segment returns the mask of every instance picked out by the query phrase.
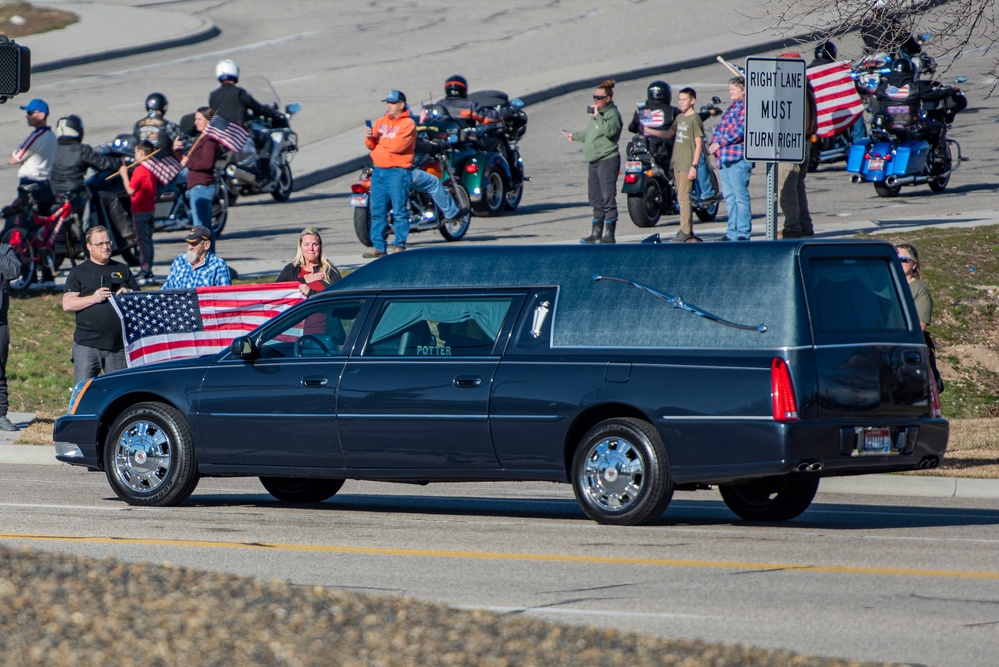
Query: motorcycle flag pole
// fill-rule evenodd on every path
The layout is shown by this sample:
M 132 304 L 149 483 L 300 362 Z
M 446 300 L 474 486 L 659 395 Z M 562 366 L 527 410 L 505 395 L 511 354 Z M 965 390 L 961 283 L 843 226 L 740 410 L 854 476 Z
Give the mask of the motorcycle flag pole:
M 738 76 L 744 76 L 744 71 L 740 70 L 737 66 L 724 59 L 722 56 L 719 55 L 715 57 L 717 61 L 722 64 L 731 71 L 733 75 Z
M 134 167 L 151 158 L 155 155 L 162 150 L 162 147 L 156 149 L 151 153 L 141 160 L 134 161 L 133 163 L 127 166 L 126 170 L 130 170 Z M 119 176 L 119 172 L 115 172 L 106 177 L 105 181 L 111 180 L 111 179 Z

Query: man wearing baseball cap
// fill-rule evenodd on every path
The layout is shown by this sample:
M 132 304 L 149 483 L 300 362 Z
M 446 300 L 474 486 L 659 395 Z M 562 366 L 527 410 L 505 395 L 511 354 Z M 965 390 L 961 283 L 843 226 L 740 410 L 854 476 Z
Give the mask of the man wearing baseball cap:
M 172 263 L 169 274 L 163 286 L 163 290 L 176 289 L 187 289 L 199 287 L 231 285 L 231 276 L 229 268 L 225 261 L 210 251 L 212 236 L 211 232 L 207 227 L 199 225 L 193 228 L 186 238 L 188 250 L 177 257 Z
M 32 128 L 31 132 L 12 154 L 9 161 L 10 165 L 18 165 L 19 195 L 28 187 L 34 187 L 36 200 L 39 204 L 39 212 L 46 216 L 49 212 L 49 208 L 53 195 L 49 182 L 50 171 L 56 159 L 57 139 L 47 123 L 49 108 L 44 100 L 35 98 L 20 108 L 26 112 L 28 125 Z
M 374 168 L 371 181 L 369 208 L 371 217 L 370 236 L 373 247 L 363 254 L 363 258 L 376 258 L 392 252 L 405 250 L 409 231 L 408 202 L 411 179 L 410 171 L 414 161 L 416 141 L 416 124 L 408 111 L 405 94 L 398 90 L 390 90 L 383 101 L 387 104 L 387 113 L 365 129 L 365 145 L 370 151 Z M 392 206 L 394 243 L 386 249 L 385 235 L 388 205 Z

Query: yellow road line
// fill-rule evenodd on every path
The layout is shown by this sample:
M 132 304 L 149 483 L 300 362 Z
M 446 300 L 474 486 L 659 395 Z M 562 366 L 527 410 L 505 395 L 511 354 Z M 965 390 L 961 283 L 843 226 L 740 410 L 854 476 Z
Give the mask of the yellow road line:
M 0 534 L 0 540 L 36 541 L 93 544 L 117 544 L 195 548 L 240 549 L 416 557 L 575 563 L 631 565 L 773 571 L 793 571 L 815 573 L 881 575 L 999 580 L 999 572 L 990 572 L 825 565 L 677 559 L 665 559 L 492 552 L 412 549 L 269 543 L 105 537 L 86 537 L 62 535 Z

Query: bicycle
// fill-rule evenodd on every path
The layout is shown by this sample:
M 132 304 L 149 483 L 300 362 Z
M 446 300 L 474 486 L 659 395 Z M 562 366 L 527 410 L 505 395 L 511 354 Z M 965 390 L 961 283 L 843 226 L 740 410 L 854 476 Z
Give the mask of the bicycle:
M 21 274 L 9 284 L 12 290 L 18 291 L 25 289 L 35 281 L 37 268 L 44 267 L 54 276 L 63 260 L 68 257 L 74 267 L 78 254 L 82 254 L 82 247 L 78 250 L 75 246 L 71 229 L 75 215 L 69 196 L 58 195 L 54 201 L 55 210 L 49 216 L 41 216 L 38 211 L 38 203 L 29 189 L 0 213 L 6 218 L 13 218 L 13 224 L 9 220 L 0 242 L 9 243 L 21 261 Z M 57 257 L 56 241 L 66 244 Z

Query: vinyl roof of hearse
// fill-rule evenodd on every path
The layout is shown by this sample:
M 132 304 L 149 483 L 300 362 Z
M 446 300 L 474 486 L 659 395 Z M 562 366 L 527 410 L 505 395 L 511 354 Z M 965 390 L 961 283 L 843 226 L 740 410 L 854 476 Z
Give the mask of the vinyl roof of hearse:
M 517 288 L 559 287 L 553 334 L 554 346 L 593 346 L 727 348 L 774 348 L 811 344 L 798 257 L 809 248 L 834 256 L 895 258 L 894 246 L 884 241 L 785 241 L 749 243 L 619 244 L 611 246 L 560 245 L 471 247 L 459 246 L 424 248 L 389 255 L 352 272 L 325 294 L 359 290 L 402 290 L 436 288 Z M 733 328 L 691 313 L 632 285 L 610 280 L 595 280 L 595 275 L 637 282 L 731 322 L 754 327 L 763 323 L 767 331 Z

